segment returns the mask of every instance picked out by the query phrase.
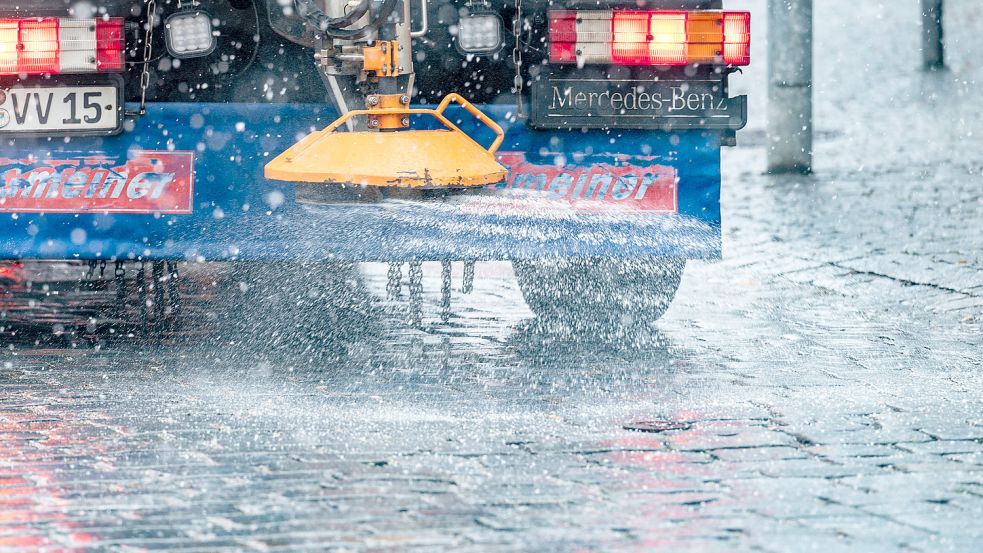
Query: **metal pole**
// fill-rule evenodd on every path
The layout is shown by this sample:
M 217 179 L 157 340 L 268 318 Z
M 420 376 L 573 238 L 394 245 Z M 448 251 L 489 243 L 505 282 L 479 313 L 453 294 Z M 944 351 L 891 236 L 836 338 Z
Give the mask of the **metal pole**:
M 925 70 L 937 70 L 944 69 L 944 37 L 943 14 L 943 0 L 922 0 L 922 41 L 923 65 Z
M 812 81 L 813 71 L 813 56 L 812 47 L 813 19 L 812 0 L 769 0 L 769 27 L 768 48 L 769 52 L 768 133 L 769 146 L 768 157 L 768 172 L 773 173 L 808 173 L 812 172 L 813 136 Z

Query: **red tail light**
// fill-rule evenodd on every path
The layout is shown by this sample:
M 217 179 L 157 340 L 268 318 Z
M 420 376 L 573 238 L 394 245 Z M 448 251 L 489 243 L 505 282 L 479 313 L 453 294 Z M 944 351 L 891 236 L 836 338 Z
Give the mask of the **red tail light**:
M 33 74 L 57 72 L 59 66 L 58 51 L 58 19 L 50 18 L 40 18 L 28 20 L 20 20 L 4 19 L 0 21 L 0 73 L 26 73 Z
M 563 64 L 575 63 L 592 64 L 678 66 L 696 63 L 734 65 L 748 65 L 750 61 L 750 14 L 746 12 L 699 11 L 683 12 L 675 11 L 591 10 L 553 10 L 549 12 L 550 63 Z
M 750 14 L 746 12 L 725 12 L 723 16 L 723 39 L 724 47 L 723 54 L 724 62 L 729 65 L 741 66 L 750 64 Z
M 624 12 L 614 11 L 612 19 L 612 31 L 613 37 L 611 45 L 612 63 L 620 65 L 685 65 L 687 61 L 687 13 L 664 13 Z
M 98 20 L 95 25 L 96 41 L 96 59 L 100 71 L 121 71 L 125 68 L 123 56 L 125 48 L 123 22 L 123 18 L 111 18 L 107 20 Z
M 0 19 L 0 75 L 32 74 L 81 73 L 99 71 L 122 71 L 124 66 L 123 18 L 88 20 L 49 18 L 33 18 L 29 19 Z

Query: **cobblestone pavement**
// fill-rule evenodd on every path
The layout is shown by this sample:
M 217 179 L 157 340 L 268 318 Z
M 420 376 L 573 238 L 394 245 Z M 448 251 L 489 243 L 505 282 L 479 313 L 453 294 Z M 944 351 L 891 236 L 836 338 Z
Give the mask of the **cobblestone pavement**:
M 136 337 L 99 345 L 76 337 L 37 342 L 8 332 L 23 327 L 23 310 L 68 300 L 57 289 L 4 303 L 9 325 L 0 369 L 0 551 L 180 551 L 416 550 L 511 551 L 978 551 L 983 548 L 983 190 L 980 136 L 969 134 L 962 141 L 902 143 L 889 115 L 893 110 L 917 110 L 935 120 L 910 123 L 929 132 L 929 123 L 967 134 L 980 119 L 973 97 L 954 94 L 945 104 L 912 91 L 958 85 L 979 71 L 961 57 L 951 75 L 912 76 L 909 57 L 888 68 L 908 76 L 875 81 L 867 94 L 817 86 L 820 125 L 817 174 L 812 178 L 761 177 L 765 141 L 755 127 L 744 134 L 742 147 L 725 154 L 725 261 L 716 264 L 690 263 L 676 302 L 657 328 L 632 336 L 627 345 L 594 336 L 571 344 L 532 325 L 507 264 L 479 264 L 475 292 L 455 301 L 448 323 L 438 321 L 439 271 L 427 266 L 424 329 L 411 328 L 404 305 L 384 302 L 385 267 L 366 266 L 367 292 L 378 306 L 363 321 L 365 332 L 347 332 L 322 345 L 325 355 L 316 364 L 252 357 L 236 342 L 243 338 L 204 331 L 163 346 Z M 829 23 L 841 1 L 816 6 L 818 41 L 828 40 L 841 67 L 819 61 L 817 82 L 830 82 L 830 72 L 861 71 L 847 44 L 861 32 Z M 185 267 L 199 291 L 184 313 L 201 328 L 222 325 L 214 310 L 213 267 Z M 877 15 L 901 35 L 918 29 L 915 15 L 863 3 L 861 17 Z M 647 419 L 676 423 L 676 429 L 652 434 L 623 427 Z M 862 120 L 838 118 L 849 102 L 865 102 Z M 38 324 L 64 329 L 57 308 Z M 872 97 L 901 87 L 892 104 Z

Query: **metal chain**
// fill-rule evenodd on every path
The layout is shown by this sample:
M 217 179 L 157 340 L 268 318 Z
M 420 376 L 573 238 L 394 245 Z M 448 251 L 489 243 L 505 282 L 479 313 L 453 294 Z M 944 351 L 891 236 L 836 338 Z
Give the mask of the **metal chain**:
M 156 328 L 162 328 L 165 315 L 165 285 L 164 279 L 165 261 L 155 261 L 152 264 L 152 274 L 151 283 L 153 294 L 153 305 L 154 319 L 153 323 Z
M 152 32 L 154 27 L 156 14 L 156 0 L 148 0 L 147 7 L 147 26 L 145 34 L 143 54 L 143 67 L 140 81 L 141 93 L 139 115 L 146 115 L 146 93 L 150 80 L 149 65 L 152 58 L 153 49 L 152 44 Z
M 451 262 L 446 260 L 441 262 L 441 277 L 442 281 L 441 288 L 441 319 L 444 323 L 448 322 L 450 318 L 451 298 L 452 272 L 451 271 L 452 267 Z
M 411 318 L 411 324 L 415 327 L 420 327 L 422 324 L 422 310 L 423 288 L 422 281 L 423 275 L 422 262 L 418 261 L 411 261 L 409 264 L 409 287 Z
M 115 261 L 114 279 L 116 284 L 116 304 L 115 306 L 116 318 L 121 321 L 125 318 L 125 310 L 127 294 L 125 275 L 125 265 L 123 261 Z
M 473 260 L 464 260 L 464 267 L 462 283 L 462 293 L 467 294 L 471 293 L 473 291 L 473 287 L 475 272 L 475 268 L 476 262 Z
M 389 264 L 387 286 L 387 297 L 390 299 L 398 299 L 401 294 L 402 264 L 398 262 L 390 262 Z
M 139 304 L 140 322 L 141 334 L 147 335 L 148 323 L 147 287 L 145 281 L 145 261 L 140 261 L 136 276 L 138 297 Z
M 523 23 L 522 18 L 522 0 L 515 0 L 515 4 L 516 12 L 512 23 L 513 30 L 514 44 L 512 56 L 515 67 L 514 86 L 517 97 L 517 118 L 521 119 L 525 117 L 523 103 L 524 79 L 522 75 L 522 55 L 520 46 Z
M 177 327 L 180 323 L 180 317 L 181 309 L 179 283 L 178 282 L 179 275 L 177 262 L 167 261 L 167 268 L 168 274 L 167 281 L 168 293 L 171 310 L 170 315 L 170 327 Z

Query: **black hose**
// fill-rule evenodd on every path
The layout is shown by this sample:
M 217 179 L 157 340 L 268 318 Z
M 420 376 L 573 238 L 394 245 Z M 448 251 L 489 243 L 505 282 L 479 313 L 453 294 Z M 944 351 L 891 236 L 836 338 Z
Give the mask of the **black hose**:
M 363 0 L 349 13 L 340 18 L 338 18 L 333 22 L 328 24 L 327 27 L 331 29 L 341 29 L 353 25 L 363 16 L 368 12 L 371 6 L 371 0 Z
M 364 0 L 351 12 L 340 18 L 330 18 L 314 5 L 313 0 L 296 0 L 300 12 L 307 21 L 333 38 L 348 40 L 355 40 L 367 36 L 378 29 L 393 12 L 398 4 L 398 0 L 384 0 L 383 4 L 373 20 L 361 28 L 353 29 L 346 29 L 342 28 L 352 25 L 369 11 L 372 0 Z
M 317 7 L 312 0 L 297 0 L 297 5 L 298 11 L 311 23 L 323 30 L 332 29 L 339 29 L 353 25 L 356 22 L 369 11 L 372 0 L 363 0 L 350 12 L 339 18 L 330 18 Z

